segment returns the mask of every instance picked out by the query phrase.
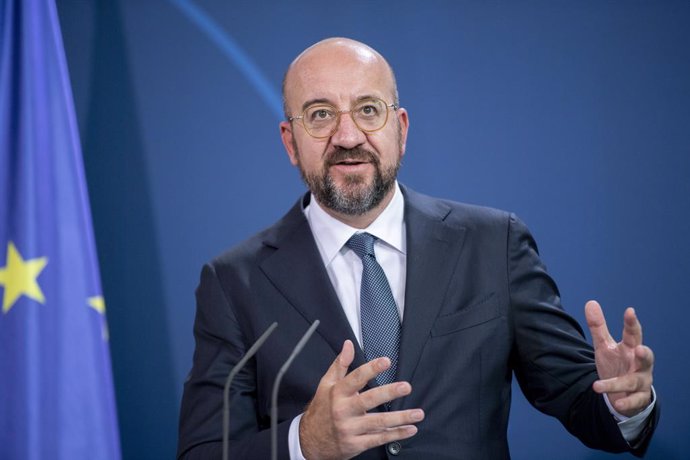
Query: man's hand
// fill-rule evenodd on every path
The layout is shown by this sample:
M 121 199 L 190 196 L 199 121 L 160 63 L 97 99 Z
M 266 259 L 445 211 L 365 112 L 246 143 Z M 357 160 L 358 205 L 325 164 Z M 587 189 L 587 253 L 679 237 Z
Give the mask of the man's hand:
M 610 402 L 619 413 L 626 416 L 633 416 L 645 409 L 651 403 L 651 391 L 654 356 L 652 350 L 642 344 L 642 330 L 633 308 L 627 308 L 624 314 L 624 323 L 622 341 L 618 343 L 613 339 L 609 333 L 603 313 L 599 304 L 595 301 L 589 301 L 585 306 L 586 319 L 592 336 L 595 355 L 596 366 L 600 379 L 594 382 L 593 389 L 599 393 L 607 393 Z
M 368 382 L 381 372 L 389 368 L 391 361 L 387 358 L 378 358 L 367 363 L 347 374 L 347 370 L 354 358 L 354 346 L 348 339 L 344 344 L 341 352 L 321 379 L 315 395 L 301 419 L 299 430 L 300 446 L 304 456 L 309 460 L 324 459 L 349 459 L 368 449 L 394 441 L 412 437 L 418 430 L 413 424 L 424 419 L 424 413 L 420 408 L 393 412 L 370 413 L 366 412 L 396 398 L 410 394 L 411 386 L 406 382 L 397 382 L 368 390 L 362 393 L 359 392 Z

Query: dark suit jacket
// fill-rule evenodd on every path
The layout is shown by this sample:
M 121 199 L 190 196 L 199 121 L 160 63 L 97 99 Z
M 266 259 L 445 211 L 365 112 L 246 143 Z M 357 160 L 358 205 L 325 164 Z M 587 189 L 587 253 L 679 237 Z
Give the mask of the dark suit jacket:
M 580 326 L 562 310 L 556 285 L 546 271 L 529 231 L 516 217 L 505 212 L 426 197 L 403 187 L 407 236 L 407 278 L 398 371 L 399 379 L 411 382 L 413 394 L 392 403 L 391 410 L 420 407 L 427 413 L 415 436 L 399 443 L 398 457 L 414 459 L 509 459 L 506 433 L 511 394 L 511 379 L 514 374 L 528 400 L 539 410 L 558 418 L 565 427 L 588 446 L 609 451 L 629 450 L 602 398 L 590 389 L 597 377 L 592 350 L 585 340 Z M 185 386 L 180 419 L 179 457 L 189 458 L 220 458 L 222 434 L 222 396 L 224 381 L 230 369 L 273 321 L 280 323 L 276 331 L 233 382 L 230 411 L 231 429 L 230 457 L 236 459 L 270 459 L 270 410 L 271 390 L 276 374 L 303 333 L 318 318 L 322 323 L 283 379 L 280 389 L 278 434 L 280 458 L 288 458 L 287 433 L 291 420 L 305 409 L 323 375 L 347 339 L 357 343 L 326 272 L 302 208 L 308 194 L 277 223 L 204 266 L 197 292 L 194 364 Z M 633 453 L 643 453 L 656 421 L 657 411 Z M 359 458 L 386 458 L 389 445 L 365 452 Z M 352 369 L 366 362 L 363 352 L 357 347 Z

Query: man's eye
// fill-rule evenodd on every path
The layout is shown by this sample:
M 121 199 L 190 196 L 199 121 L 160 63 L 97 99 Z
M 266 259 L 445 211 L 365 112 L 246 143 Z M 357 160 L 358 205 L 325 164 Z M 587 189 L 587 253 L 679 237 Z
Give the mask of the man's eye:
M 372 117 L 378 115 L 379 111 L 377 107 L 374 105 L 368 104 L 359 108 L 359 113 L 364 116 L 368 117 Z
M 310 113 L 309 119 L 316 122 L 321 121 L 327 121 L 333 118 L 334 115 L 332 111 L 325 108 L 320 109 L 315 109 Z

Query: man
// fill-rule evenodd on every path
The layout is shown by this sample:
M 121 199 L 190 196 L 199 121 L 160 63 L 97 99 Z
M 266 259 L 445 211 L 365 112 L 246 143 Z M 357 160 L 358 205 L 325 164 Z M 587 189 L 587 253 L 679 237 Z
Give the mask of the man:
M 557 417 L 571 433 L 593 448 L 643 454 L 659 415 L 651 389 L 653 353 L 642 344 L 641 327 L 632 308 L 625 311 L 623 341 L 617 344 L 609 334 L 598 303 L 586 304 L 586 316 L 594 342 L 594 351 L 585 341 L 579 325 L 561 309 L 557 288 L 545 270 L 529 232 L 519 220 L 508 213 L 425 197 L 395 182 L 409 127 L 408 112 L 399 107 L 394 73 L 380 53 L 354 40 L 335 38 L 314 44 L 294 60 L 286 74 L 283 88 L 286 118 L 279 127 L 291 163 L 298 168 L 310 191 L 279 222 L 204 266 L 197 294 L 194 365 L 185 386 L 180 423 L 179 458 L 219 458 L 222 445 L 222 393 L 226 375 L 268 325 L 277 320 L 279 328 L 234 380 L 230 400 L 230 458 L 270 458 L 269 426 L 271 388 L 277 372 L 300 337 L 317 318 L 322 323 L 284 378 L 280 388 L 278 429 L 280 458 L 332 459 L 401 457 L 419 459 L 509 459 L 506 432 L 513 372 L 527 398 L 541 411 Z

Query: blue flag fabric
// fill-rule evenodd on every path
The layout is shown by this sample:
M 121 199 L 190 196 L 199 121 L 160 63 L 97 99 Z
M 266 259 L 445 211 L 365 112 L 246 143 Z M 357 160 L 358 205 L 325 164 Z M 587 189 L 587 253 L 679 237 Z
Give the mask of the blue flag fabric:
M 0 0 L 0 414 L 0 459 L 117 459 L 121 457 L 106 323 L 77 126 L 62 40 L 54 0 Z

